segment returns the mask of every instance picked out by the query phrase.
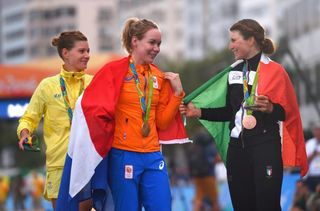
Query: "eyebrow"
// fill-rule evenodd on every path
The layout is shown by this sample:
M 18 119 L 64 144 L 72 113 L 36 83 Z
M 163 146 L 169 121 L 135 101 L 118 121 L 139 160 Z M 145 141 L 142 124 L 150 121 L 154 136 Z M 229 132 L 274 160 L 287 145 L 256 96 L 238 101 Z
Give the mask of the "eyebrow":
M 162 41 L 163 40 L 159 40 L 152 38 L 150 38 L 149 41 L 152 41 L 161 43 Z

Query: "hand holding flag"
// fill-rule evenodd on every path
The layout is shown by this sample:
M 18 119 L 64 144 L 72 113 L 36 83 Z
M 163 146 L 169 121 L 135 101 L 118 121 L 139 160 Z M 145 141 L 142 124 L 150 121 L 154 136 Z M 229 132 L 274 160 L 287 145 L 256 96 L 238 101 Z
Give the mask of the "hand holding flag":
M 243 61 L 239 60 L 229 66 L 213 77 L 186 97 L 183 102 L 188 105 L 180 111 L 184 111 L 187 117 L 189 115 L 193 117 L 201 117 L 201 110 L 197 108 L 210 108 L 221 107 L 225 106 L 226 101 L 227 87 L 228 74 L 231 69 Z M 217 149 L 221 157 L 224 162 L 226 161 L 226 157 L 229 140 L 229 122 L 216 122 L 203 120 L 199 120 L 202 124 L 209 132 L 213 137 L 215 141 Z

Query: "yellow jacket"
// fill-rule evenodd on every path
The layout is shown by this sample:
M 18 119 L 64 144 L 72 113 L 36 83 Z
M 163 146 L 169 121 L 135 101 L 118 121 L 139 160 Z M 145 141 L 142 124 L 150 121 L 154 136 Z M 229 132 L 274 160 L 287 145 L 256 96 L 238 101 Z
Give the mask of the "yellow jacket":
M 84 88 L 93 80 L 91 75 L 84 74 L 84 72 L 69 72 L 61 68 L 60 74 L 43 79 L 38 86 L 33 94 L 27 109 L 23 116 L 20 118 L 17 130 L 18 137 L 20 138 L 20 132 L 25 128 L 29 130 L 30 134 L 33 134 L 43 116 L 43 131 L 46 148 L 46 165 L 48 170 L 63 167 L 65 160 L 68 145 L 70 130 L 70 122 L 67 110 L 61 90 L 59 78 L 61 74 L 64 79 L 71 108 L 74 111 L 75 103 L 79 95 L 81 84 L 81 79 L 84 78 Z

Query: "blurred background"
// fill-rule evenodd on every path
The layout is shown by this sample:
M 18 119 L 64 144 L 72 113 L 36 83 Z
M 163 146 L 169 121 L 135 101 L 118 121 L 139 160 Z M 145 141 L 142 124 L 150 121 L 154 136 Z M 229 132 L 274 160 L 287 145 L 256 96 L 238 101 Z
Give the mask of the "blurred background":
M 233 62 L 233 55 L 228 51 L 229 27 L 236 21 L 243 18 L 253 18 L 260 22 L 265 28 L 267 35 L 276 43 L 277 51 L 271 58 L 285 66 L 294 85 L 299 103 L 306 141 L 312 137 L 311 126 L 320 122 L 320 111 L 319 106 L 320 88 L 320 47 L 318 42 L 320 35 L 320 0 L 170 0 L 4 0 L 0 0 L 0 210 L 51 210 L 50 204 L 42 199 L 40 192 L 43 187 L 43 182 L 45 158 L 44 153 L 45 145 L 40 153 L 24 152 L 18 150 L 16 130 L 18 119 L 23 113 L 35 88 L 43 78 L 58 73 L 62 64 L 58 56 L 55 48 L 51 46 L 51 39 L 64 30 L 79 30 L 88 36 L 91 54 L 88 70 L 90 74 L 95 74 L 103 64 L 125 54 L 120 42 L 120 34 L 125 20 L 129 17 L 147 18 L 157 22 L 162 33 L 161 51 L 155 62 L 162 70 L 179 72 L 186 94 L 188 94 L 224 68 Z M 192 205 L 194 190 L 191 155 L 195 153 L 195 143 L 186 145 L 164 146 L 163 151 L 168 164 L 172 187 L 173 211 L 184 211 L 193 210 Z M 217 184 L 220 210 L 232 210 L 225 175 L 225 168 L 215 153 L 209 153 L 209 161 L 214 164 L 213 170 Z M 290 210 L 296 190 L 296 183 L 299 177 L 296 171 L 286 171 L 284 180 L 281 203 L 283 210 Z M 199 132 L 206 133 L 197 121 L 188 121 L 187 128 L 188 136 L 196 141 Z M 210 210 L 210 200 L 203 199 L 202 210 Z M 38 137 L 42 140 L 41 124 L 37 132 Z

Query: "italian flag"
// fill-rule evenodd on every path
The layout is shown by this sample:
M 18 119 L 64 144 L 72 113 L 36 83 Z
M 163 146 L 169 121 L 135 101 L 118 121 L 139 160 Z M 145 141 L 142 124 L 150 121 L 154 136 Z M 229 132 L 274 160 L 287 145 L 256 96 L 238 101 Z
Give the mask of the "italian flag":
M 231 69 L 243 61 L 239 60 L 227 67 L 195 90 L 184 99 L 184 103 L 187 103 L 191 101 L 195 104 L 196 107 L 201 108 L 213 108 L 224 107 L 226 102 L 227 86 L 228 78 L 228 74 Z M 226 158 L 229 140 L 230 137 L 229 122 L 216 122 L 198 119 L 201 123 L 208 131 L 211 134 L 215 141 L 217 149 L 223 161 L 226 163 Z

